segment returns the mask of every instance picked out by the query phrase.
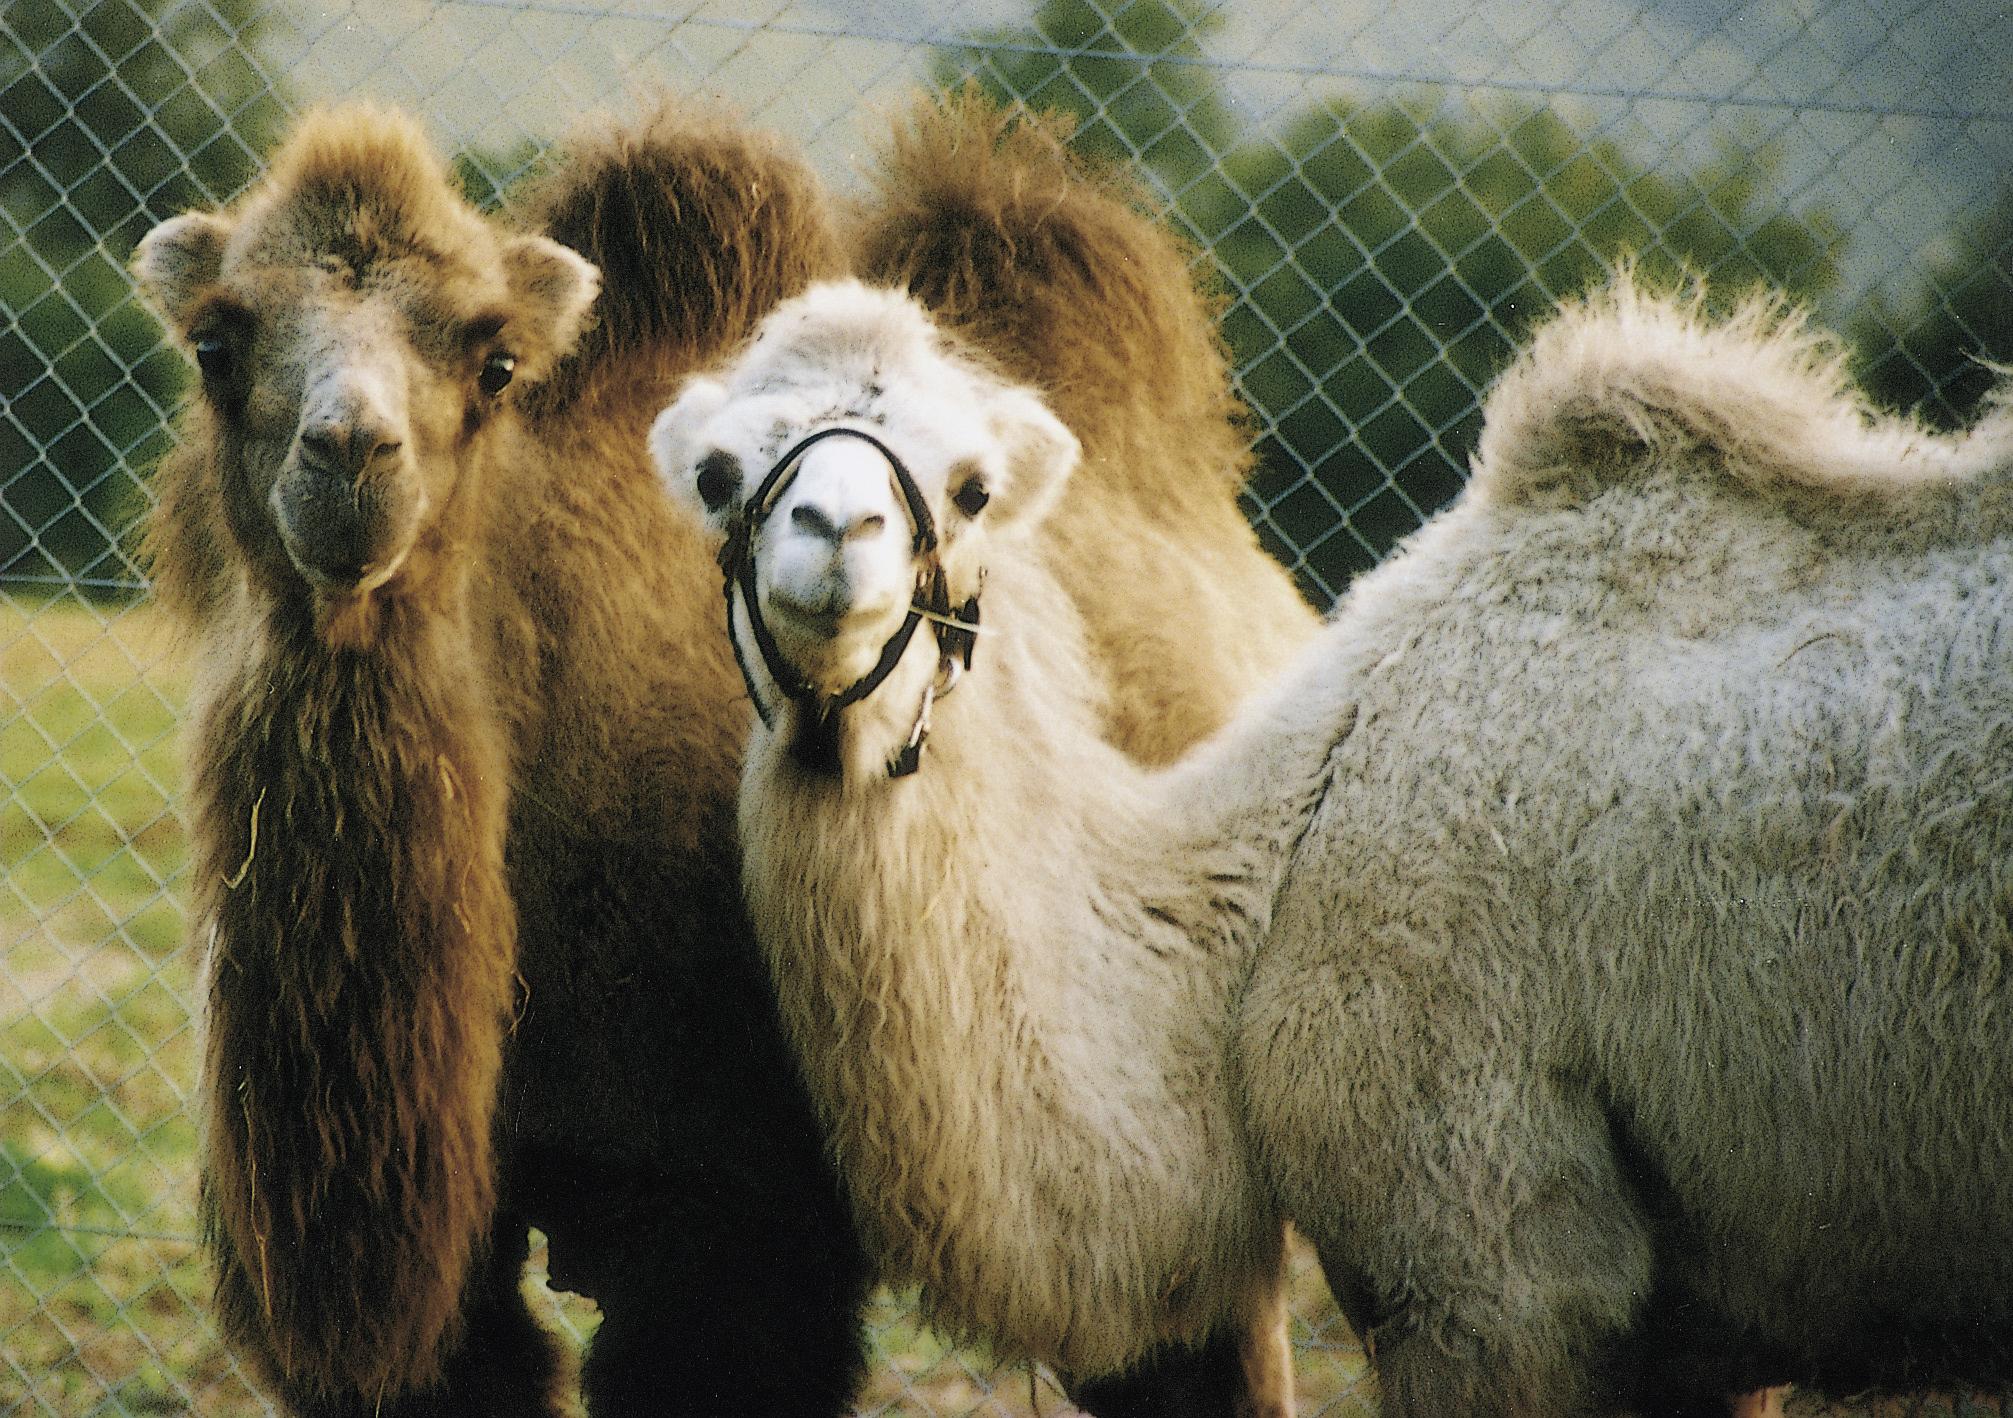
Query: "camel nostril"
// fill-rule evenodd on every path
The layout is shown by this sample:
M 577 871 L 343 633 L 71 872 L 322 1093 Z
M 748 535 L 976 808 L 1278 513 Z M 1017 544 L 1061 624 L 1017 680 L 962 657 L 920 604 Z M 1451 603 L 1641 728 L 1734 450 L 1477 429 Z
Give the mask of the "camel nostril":
M 325 472 L 351 478 L 358 476 L 376 459 L 392 457 L 402 450 L 402 440 L 388 436 L 366 426 L 336 422 L 326 422 L 303 428 L 299 436 L 299 444 L 304 458 Z
M 875 536 L 884 530 L 887 524 L 887 518 L 880 514 L 868 514 L 854 518 L 841 527 L 832 517 L 817 506 L 807 503 L 800 503 L 791 509 L 791 520 L 802 531 L 834 544 Z
M 302 430 L 299 440 L 303 451 L 315 461 L 326 464 L 337 465 L 347 462 L 349 436 L 347 428 L 340 425 L 322 425 Z
M 791 509 L 791 522 L 805 532 L 822 539 L 835 542 L 839 540 L 839 530 L 834 522 L 819 508 L 807 503 L 800 503 Z

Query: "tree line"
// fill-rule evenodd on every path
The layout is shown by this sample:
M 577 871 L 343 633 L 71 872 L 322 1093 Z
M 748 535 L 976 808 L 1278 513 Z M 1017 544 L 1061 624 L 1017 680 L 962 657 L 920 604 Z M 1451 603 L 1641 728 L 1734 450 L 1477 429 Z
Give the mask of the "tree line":
M 1769 160 L 1723 134 L 1718 157 L 1692 170 L 1648 166 L 1611 138 L 1587 136 L 1543 100 L 1481 102 L 1427 87 L 1366 101 L 1334 96 L 1313 101 L 1268 132 L 1244 132 L 1205 48 L 1216 17 L 1198 0 L 1136 0 L 1109 13 L 1095 0 L 1040 0 L 1025 25 L 938 50 L 931 77 L 1078 117 L 1077 146 L 1140 169 L 1226 289 L 1225 332 L 1254 413 L 1260 467 L 1251 492 L 1262 533 L 1321 597 L 1336 591 L 1458 491 L 1478 426 L 1476 398 L 1533 320 L 1628 256 L 1652 273 L 1700 272 L 1717 289 L 1767 281 L 1809 301 L 1834 291 L 1848 235 L 1825 207 L 1783 211 Z M 133 532 L 145 505 L 143 476 L 164 443 L 164 418 L 186 387 L 182 363 L 132 297 L 124 261 L 154 221 L 235 194 L 284 126 L 291 104 L 282 78 L 261 67 L 258 0 L 107 0 L 75 18 L 46 0 L 6 0 L 0 42 L 0 202 L 9 242 L 0 253 L 0 300 L 13 318 L 0 336 L 0 581 L 118 595 L 137 585 Z M 1966 416 L 1993 379 L 1973 356 L 2013 360 L 2013 189 L 1944 244 L 1917 294 L 1871 300 L 1847 329 L 1875 397 L 1947 425 Z M 526 155 L 464 155 L 472 195 L 494 199 L 487 173 L 516 171 Z

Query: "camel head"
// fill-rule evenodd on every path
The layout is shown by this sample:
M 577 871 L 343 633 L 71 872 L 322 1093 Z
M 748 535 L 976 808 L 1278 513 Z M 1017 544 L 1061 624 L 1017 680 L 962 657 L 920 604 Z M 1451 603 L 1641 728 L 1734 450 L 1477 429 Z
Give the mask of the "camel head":
M 414 553 L 452 546 L 471 513 L 485 453 L 519 390 L 543 377 L 576 341 L 598 288 L 599 272 L 577 254 L 540 235 L 509 233 L 481 217 L 457 191 L 447 169 L 409 119 L 355 104 L 310 115 L 274 158 L 264 179 L 231 208 L 170 218 L 142 239 L 133 262 L 140 289 L 201 370 L 201 397 L 183 436 L 209 444 L 205 504 L 253 569 L 253 580 L 278 596 L 307 598 L 326 609 L 422 586 L 439 558 Z
M 734 365 L 691 381 L 651 429 L 650 450 L 673 493 L 724 534 L 737 645 L 758 706 L 832 727 L 840 711 L 873 700 L 897 739 L 917 725 L 914 706 L 971 646 L 958 627 L 976 612 L 991 538 L 1016 535 L 1036 524 L 1057 497 L 1079 453 L 1077 440 L 1030 390 L 1009 383 L 938 330 L 915 302 L 902 294 L 849 281 L 819 285 L 773 311 Z

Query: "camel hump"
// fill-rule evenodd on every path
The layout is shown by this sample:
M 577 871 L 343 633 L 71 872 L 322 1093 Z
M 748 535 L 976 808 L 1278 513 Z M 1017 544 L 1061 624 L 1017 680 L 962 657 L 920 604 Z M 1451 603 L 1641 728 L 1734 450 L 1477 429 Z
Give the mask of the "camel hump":
M 1217 322 L 1223 300 L 1198 280 L 1199 257 L 1153 216 L 1144 190 L 1123 171 L 1087 160 L 1066 147 L 1069 119 L 1000 107 L 970 87 L 949 99 L 923 98 L 899 118 L 875 170 L 854 236 L 857 269 L 863 278 L 909 289 L 940 322 L 986 352 L 1012 379 L 1037 387 L 1093 453 L 1181 449 L 1176 458 L 1148 458 L 1128 475 L 1190 484 L 1200 476 L 1209 497 L 1240 484 L 1249 466 L 1245 410 L 1237 398 Z
M 593 326 L 531 404 L 534 417 L 561 411 L 602 390 L 647 403 L 653 415 L 669 384 L 736 345 L 771 307 L 815 281 L 841 273 L 843 260 L 826 193 L 810 168 L 776 139 L 749 129 L 711 109 L 664 98 L 635 121 L 590 121 L 560 144 L 552 170 L 511 203 L 514 220 L 573 248 L 602 271 L 602 293 Z
M 1484 402 L 1484 425 L 1475 456 L 1472 495 L 1502 505 L 1573 506 L 1657 466 L 1688 467 L 1779 500 L 1838 502 L 1894 511 L 1914 500 L 1942 500 L 2007 483 L 2013 475 L 2013 384 L 2005 385 L 1970 432 L 1952 437 L 1874 407 L 1848 374 L 1846 351 L 1783 296 L 1752 295 L 1718 318 L 1706 313 L 1703 292 L 1653 293 L 1625 271 L 1608 286 L 1563 306 L 1496 382 Z

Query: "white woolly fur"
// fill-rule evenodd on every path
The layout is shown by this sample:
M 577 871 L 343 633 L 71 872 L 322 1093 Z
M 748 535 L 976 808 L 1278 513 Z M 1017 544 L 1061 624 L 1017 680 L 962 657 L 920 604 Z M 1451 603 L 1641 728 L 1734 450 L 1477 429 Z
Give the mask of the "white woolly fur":
M 933 501 L 956 601 L 975 587 L 984 556 L 983 627 L 973 671 L 937 707 L 921 774 L 890 783 L 881 771 L 937 664 L 926 633 L 874 698 L 849 711 L 843 778 L 802 772 L 790 761 L 788 717 L 751 744 L 742 803 L 744 877 L 787 1020 L 869 1241 L 892 1278 L 920 1282 L 937 1319 L 1084 1375 L 1118 1370 L 1162 1339 L 1198 1340 L 1275 1280 L 1281 1224 L 1244 1166 L 1227 1071 L 1225 1001 L 1246 969 L 1250 916 L 1264 912 L 1279 860 L 1311 804 L 1249 785 L 1253 833 L 1213 844 L 1216 906 L 1200 908 L 1184 875 L 1191 859 L 1165 839 L 1178 820 L 1154 781 L 1100 737 L 1081 623 L 1025 530 L 1056 492 L 1075 447 L 1064 429 L 1045 429 L 962 351 L 947 347 L 905 297 L 837 283 L 780 308 L 725 382 L 695 385 L 659 420 L 652 444 L 676 492 L 692 501 L 694 466 L 715 448 L 734 453 L 747 495 L 781 451 L 824 421 L 856 422 L 891 441 Z M 946 506 L 946 469 L 984 467 L 993 500 L 974 523 Z M 1088 900 L 1110 929 L 1087 942 L 1078 920 Z M 1304 793 L 1315 775 L 1296 766 L 1281 782 Z M 891 496 L 887 520 L 908 535 Z
M 1310 654 L 1224 733 L 1170 771 L 1142 772 L 1096 738 L 1079 624 L 1029 539 L 1003 533 L 966 549 L 988 568 L 978 665 L 938 710 L 921 773 L 895 782 L 854 768 L 884 755 L 878 741 L 835 780 L 795 764 L 785 722 L 752 744 L 740 802 L 747 891 L 787 1018 L 871 1245 L 951 1322 L 1083 1373 L 1122 1366 L 1158 1339 L 1201 1333 L 1259 1271 L 1280 1209 L 1312 1239 L 1353 1321 L 1373 1332 L 1388 1413 L 1557 1414 L 1733 1393 L 1782 1379 L 1848 1384 L 1977 1371 L 2013 1326 L 2013 678 L 2013 420 L 1997 411 L 1969 435 L 1943 438 L 1871 411 L 1845 387 L 1829 348 L 1778 307 L 1750 304 L 1722 323 L 1622 282 L 1546 326 L 1490 396 L 1472 489 L 1348 595 Z M 935 660 L 923 645 L 881 692 L 902 708 L 848 715 L 849 736 L 896 734 Z M 901 406 L 909 370 L 877 366 L 889 438 L 957 412 Z M 814 356 L 815 303 L 790 313 Z

